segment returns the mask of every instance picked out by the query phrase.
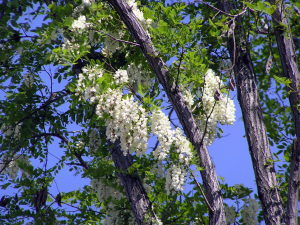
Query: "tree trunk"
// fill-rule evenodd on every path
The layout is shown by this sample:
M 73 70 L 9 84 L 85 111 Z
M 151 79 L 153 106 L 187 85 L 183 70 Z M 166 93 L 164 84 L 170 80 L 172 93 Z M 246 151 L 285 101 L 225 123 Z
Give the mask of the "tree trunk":
M 228 38 L 228 49 L 230 53 L 234 71 L 238 95 L 238 98 L 242 112 L 246 135 L 255 175 L 258 190 L 258 194 L 262 204 L 263 213 L 266 224 L 270 225 L 272 224 L 277 225 L 282 224 L 283 212 L 283 208 L 278 189 L 275 171 L 272 159 L 272 155 L 270 150 L 266 128 L 264 124 L 262 111 L 259 103 L 259 99 L 255 75 L 252 62 L 250 57 L 249 46 L 247 39 L 246 33 L 241 24 L 241 18 L 237 18 L 236 21 L 235 37 L 232 36 Z M 227 1 L 222 1 L 222 9 L 229 13 L 233 6 Z
M 270 0 L 269 2 L 274 5 L 277 5 L 277 9 L 272 16 L 273 18 L 275 35 L 284 76 L 290 79 L 291 83 L 289 89 L 289 99 L 294 123 L 296 138 L 292 149 L 291 156 L 290 177 L 288 189 L 288 197 L 287 208 L 286 223 L 290 225 L 297 225 L 298 213 L 298 197 L 300 178 L 300 107 L 298 106 L 300 103 L 300 74 L 298 68 L 292 36 L 289 27 L 287 15 L 285 13 L 285 6 L 283 1 L 277 2 L 279 1 Z M 282 23 L 285 27 L 281 26 Z
M 133 161 L 133 157 L 129 154 L 126 156 L 124 156 L 122 151 L 121 151 L 119 143 L 114 143 L 111 150 L 112 158 L 117 169 L 125 172 L 119 172 L 118 175 L 124 188 L 126 192 L 127 197 L 131 205 L 132 210 L 134 214 L 138 225 L 150 225 L 159 224 L 156 217 L 152 210 L 152 205 L 143 186 L 141 181 L 137 175 L 129 174 L 127 173 L 127 169 L 132 165 Z
M 130 7 L 126 4 L 124 0 L 110 0 L 109 2 L 115 9 L 131 33 L 136 42 L 139 44 L 142 51 L 148 62 L 154 71 L 160 83 L 163 87 L 167 94 L 169 99 L 172 104 L 183 127 L 185 133 L 197 151 L 199 157 L 200 165 L 203 169 L 201 173 L 207 199 L 212 209 L 213 210 L 209 210 L 210 225 L 217 225 L 226 224 L 225 214 L 224 210 L 223 199 L 220 192 L 220 189 L 213 163 L 207 149 L 202 145 L 201 140 L 202 136 L 190 109 L 185 104 L 181 93 L 178 86 L 171 82 L 168 69 L 162 59 L 158 56 L 154 49 L 150 38 L 133 13 Z

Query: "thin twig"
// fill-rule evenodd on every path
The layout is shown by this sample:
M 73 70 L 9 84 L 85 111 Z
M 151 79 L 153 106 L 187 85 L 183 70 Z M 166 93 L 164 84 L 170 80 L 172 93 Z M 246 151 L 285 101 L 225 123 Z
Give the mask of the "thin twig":
M 208 200 L 201 186 L 197 180 L 195 176 L 191 170 L 190 171 L 192 176 L 197 186 L 200 190 L 200 191 L 202 194 L 204 198 L 205 202 L 212 213 L 213 211 L 214 213 L 214 209 L 213 209 L 208 201 Z
M 178 87 L 178 84 L 180 72 L 180 66 L 181 66 L 184 55 L 184 50 L 185 49 L 181 48 L 182 50 L 180 56 L 179 63 L 177 69 L 177 76 L 175 84 L 176 84 L 176 87 Z
M 174 110 L 173 106 L 168 114 L 168 116 L 169 120 L 174 127 L 175 128 L 179 127 L 173 122 L 173 120 L 171 118 L 171 116 Z
M 128 44 L 130 44 L 135 46 L 139 46 L 141 45 L 135 42 L 128 41 L 120 39 L 119 39 L 115 37 L 110 34 L 100 31 L 100 33 L 101 33 L 108 36 L 112 39 L 116 41 L 121 42 Z
M 43 133 L 36 135 L 33 137 L 51 136 L 56 137 L 60 139 L 61 139 L 67 146 L 69 142 L 67 138 L 62 135 L 58 133 Z M 89 167 L 86 162 L 82 159 L 81 154 L 80 154 L 74 150 L 73 151 L 73 152 L 75 156 L 79 162 L 82 167 L 87 170 L 89 169 Z
M 245 7 L 242 11 L 237 14 L 231 14 L 219 9 L 216 7 L 207 2 L 204 2 L 199 0 L 196 2 L 199 2 L 206 5 L 215 10 L 218 11 L 218 12 L 228 16 L 231 17 L 235 18 L 243 14 L 247 11 L 248 7 Z

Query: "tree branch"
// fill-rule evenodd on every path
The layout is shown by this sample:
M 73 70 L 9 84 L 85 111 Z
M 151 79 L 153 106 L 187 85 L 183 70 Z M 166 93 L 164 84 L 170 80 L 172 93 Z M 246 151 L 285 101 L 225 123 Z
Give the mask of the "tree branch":
M 54 133 L 54 132 L 52 133 L 41 133 L 33 136 L 33 138 L 43 137 L 47 137 L 51 136 L 59 138 L 64 144 L 68 145 L 69 142 L 67 138 L 62 135 L 58 133 Z M 79 165 L 83 167 L 84 169 L 88 170 L 89 168 L 88 164 L 83 160 L 81 154 L 80 154 L 74 150 L 73 149 L 74 155 L 77 159 L 79 161 Z
M 172 82 L 169 72 L 165 63 L 158 55 L 154 48 L 150 38 L 147 32 L 142 26 L 132 11 L 131 7 L 126 4 L 124 0 L 110 0 L 109 2 L 116 10 L 136 41 L 139 45 L 144 55 L 151 67 L 154 71 L 160 83 L 163 87 L 169 99 L 172 104 L 183 127 L 185 133 L 198 152 L 200 165 L 203 169 L 201 172 L 203 182 L 207 197 L 210 204 L 214 210 L 209 212 L 210 224 L 225 224 L 225 215 L 223 202 L 218 181 L 213 163 L 205 146 L 201 145 L 201 133 L 195 119 L 194 118 L 191 111 L 184 101 L 183 96 L 179 89 L 174 82 Z

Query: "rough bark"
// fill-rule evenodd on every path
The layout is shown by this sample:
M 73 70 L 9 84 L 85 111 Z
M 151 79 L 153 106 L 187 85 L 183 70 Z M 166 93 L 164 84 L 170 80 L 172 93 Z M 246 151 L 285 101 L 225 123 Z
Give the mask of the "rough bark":
M 124 156 L 121 150 L 119 143 L 114 143 L 111 150 L 112 158 L 116 167 L 121 171 L 118 175 L 123 186 L 126 192 L 127 198 L 129 199 L 133 213 L 134 213 L 136 221 L 138 225 L 152 225 L 158 224 L 155 215 L 152 210 L 152 205 L 143 186 L 141 181 L 137 175 L 129 174 L 127 173 L 128 168 L 132 165 L 133 161 L 133 157 L 130 155 Z
M 298 105 L 300 104 L 300 75 L 297 63 L 293 40 L 291 33 L 289 29 L 288 18 L 285 12 L 285 6 L 283 1 L 277 2 L 279 1 L 270 0 L 269 2 L 272 4 L 276 4 L 277 8 L 273 15 L 274 29 L 278 49 L 284 76 L 290 79 L 291 83 L 289 89 L 290 94 L 289 95 L 290 106 L 291 106 L 294 125 L 295 129 L 296 139 L 293 146 L 291 154 L 290 179 L 289 178 L 288 195 L 287 209 L 286 216 L 286 223 L 290 225 L 294 225 L 298 224 L 298 196 L 300 180 L 300 109 Z M 285 25 L 285 29 L 281 24 Z
M 130 7 L 126 4 L 124 0 L 110 0 L 109 2 L 115 9 L 131 33 L 136 42 L 138 43 L 145 57 L 155 73 L 160 83 L 163 87 L 167 94 L 169 99 L 172 104 L 183 127 L 185 133 L 197 151 L 199 156 L 200 165 L 203 169 L 201 173 L 206 195 L 212 210 L 209 210 L 209 214 L 210 224 L 215 225 L 226 224 L 225 214 L 224 210 L 223 199 L 220 193 L 220 189 L 215 170 L 214 165 L 206 148 L 202 145 L 201 140 L 202 136 L 190 109 L 185 104 L 181 93 L 178 86 L 171 82 L 169 72 L 163 60 L 159 57 L 154 49 L 150 38 L 133 13 Z
M 241 24 L 241 18 L 237 18 L 236 21 L 235 37 L 232 36 L 228 38 L 228 48 L 234 68 L 234 72 L 235 76 L 238 95 L 238 99 L 242 112 L 246 135 L 255 175 L 258 190 L 258 194 L 262 204 L 263 213 L 266 224 L 282 224 L 283 212 L 283 208 L 278 189 L 278 185 L 276 180 L 276 176 L 269 144 L 265 125 L 263 121 L 263 114 L 260 106 L 256 80 L 252 62 L 250 57 L 250 53 L 248 47 L 247 39 L 244 28 Z M 225 12 L 230 12 L 233 6 L 227 1 L 221 1 L 222 7 Z

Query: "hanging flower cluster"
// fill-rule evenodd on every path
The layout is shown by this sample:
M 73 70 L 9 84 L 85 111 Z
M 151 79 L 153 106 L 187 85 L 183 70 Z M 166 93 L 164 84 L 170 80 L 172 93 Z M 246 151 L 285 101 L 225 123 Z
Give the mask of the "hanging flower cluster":
M 92 4 L 93 2 L 94 4 L 95 0 L 82 0 L 82 3 L 74 9 L 73 14 L 72 12 L 73 16 L 77 16 L 79 14 L 86 8 L 90 7 Z
M 86 22 L 86 17 L 83 15 L 82 15 L 76 20 L 74 20 L 71 27 L 73 28 L 71 29 L 77 32 L 80 33 L 90 25 Z
M 193 97 L 191 93 L 188 89 L 184 89 L 183 94 L 182 92 L 184 101 L 185 102 L 190 109 L 191 109 L 194 103 L 194 101 Z
M 69 52 L 72 57 L 74 56 L 79 55 L 80 53 L 80 45 L 73 40 L 69 40 L 68 38 L 64 37 L 64 43 L 62 44 L 62 48 L 63 52 Z M 65 57 L 65 58 L 60 60 L 62 63 L 67 62 L 71 59 L 67 59 L 71 57 Z
M 114 78 L 117 84 L 120 84 L 127 83 L 129 79 L 128 80 L 128 75 L 127 70 L 124 70 L 120 69 L 116 71 L 113 75 Z
M 111 186 L 106 184 L 105 181 L 100 178 L 96 179 L 92 179 L 91 182 L 91 186 L 95 191 L 100 202 L 101 201 L 106 201 L 110 199 L 110 198 L 113 200 L 119 200 L 123 198 L 124 196 L 121 192 Z
M 135 152 L 139 155 L 143 154 L 147 149 L 148 136 L 147 127 L 147 115 L 144 108 L 137 103 L 132 97 L 126 96 L 122 93 L 122 89 L 108 89 L 104 94 L 99 94 L 99 86 L 97 83 L 97 79 L 103 75 L 103 70 L 96 65 L 95 67 L 87 67 L 83 68 L 83 73 L 79 74 L 78 82 L 75 91 L 78 96 L 83 99 L 97 104 L 96 109 L 96 114 L 100 117 L 107 117 L 106 122 L 106 136 L 113 142 L 119 139 L 124 155 Z M 126 76 L 126 70 L 119 70 L 113 75 L 116 83 L 121 83 L 129 79 Z
M 131 215 L 128 219 L 128 215 L 126 218 L 130 221 L 126 221 L 130 224 L 134 224 L 135 220 L 131 210 L 126 210 L 126 209 L 121 211 L 114 206 L 114 202 L 118 201 L 122 201 L 122 199 L 126 198 L 125 195 L 118 190 L 112 186 L 107 184 L 103 178 L 100 178 L 96 179 L 92 179 L 91 182 L 91 186 L 95 191 L 100 202 L 107 202 L 107 203 L 104 208 L 105 208 L 107 216 L 105 218 L 102 224 L 106 225 L 117 224 L 124 224 L 124 218 L 122 218 L 122 214 L 131 214 Z
M 27 171 L 24 171 L 21 167 L 20 169 L 20 164 L 25 164 L 30 165 L 30 162 L 27 156 L 21 155 L 17 155 L 12 158 L 4 155 L 3 157 L 2 155 L 2 161 L 0 161 L 0 171 L 4 170 L 3 171 L 3 174 L 7 174 L 11 179 L 15 179 L 18 175 L 20 170 L 21 172 L 22 177 L 26 177 L 28 175 Z
M 182 133 L 182 132 L 178 127 L 176 130 L 172 130 L 168 117 L 161 111 L 157 110 L 152 114 L 151 123 L 151 130 L 157 137 L 160 144 L 157 148 L 152 154 L 159 160 L 164 160 L 170 153 L 172 146 L 178 155 L 179 161 L 171 166 L 167 171 L 166 184 L 166 189 L 168 193 L 175 191 L 182 191 L 185 181 L 185 177 L 186 171 L 183 166 L 188 166 L 190 161 L 192 157 L 191 148 L 190 150 L 189 142 Z
M 146 86 L 150 86 L 151 85 L 151 81 L 150 74 L 146 73 L 142 70 L 142 64 L 136 65 L 133 63 L 132 63 L 128 65 L 127 69 L 127 73 L 129 78 L 129 82 L 132 84 L 142 84 Z
M 168 195 L 175 191 L 183 191 L 184 187 L 185 181 L 186 170 L 177 165 L 173 165 L 167 170 L 166 179 L 166 190 Z
M 153 112 L 151 120 L 151 129 L 152 133 L 156 135 L 160 144 L 157 149 L 153 152 L 154 156 L 159 160 L 164 160 L 169 153 L 172 146 L 174 145 L 177 153 L 179 154 L 179 161 L 187 166 L 192 156 L 189 145 L 189 141 L 184 137 L 180 129 L 172 130 L 171 127 L 170 122 L 167 116 L 162 112 L 163 111 L 158 110 Z
M 96 114 L 101 117 L 104 115 L 109 115 L 109 117 L 106 121 L 106 134 L 109 139 L 114 143 L 119 137 L 122 150 L 124 155 L 135 152 L 139 155 L 144 154 L 147 149 L 148 134 L 147 131 L 147 115 L 144 108 L 137 103 L 133 98 L 127 96 L 123 97 L 122 91 L 119 89 L 115 89 L 113 90 L 109 89 L 106 93 L 99 96 L 99 102 L 96 110 Z
M 4 123 L 2 124 L 0 129 L 4 136 L 5 135 L 7 137 L 13 137 L 13 138 L 18 140 L 19 138 L 20 140 L 21 135 L 21 131 L 23 124 L 24 123 L 20 122 L 18 124 L 14 126 L 8 125 Z
M 233 124 L 235 120 L 235 108 L 233 100 L 219 91 L 224 85 L 218 76 L 217 77 L 213 71 L 210 68 L 205 75 L 205 84 L 203 90 L 202 102 L 205 115 L 202 115 L 199 120 L 201 129 L 206 132 L 204 139 L 204 144 L 209 145 L 213 142 L 216 134 L 216 127 L 218 122 L 222 124 Z
M 152 115 L 151 122 L 152 120 L 151 126 L 151 130 L 157 137 L 160 144 L 157 148 L 153 153 L 154 156 L 159 160 L 164 160 L 167 156 L 169 152 L 174 139 L 174 131 L 172 131 L 170 123 L 167 116 L 161 111 L 157 110 Z
M 91 153 L 96 153 L 101 144 L 101 141 L 100 136 L 97 130 L 96 129 L 92 129 L 89 134 L 89 149 Z
M 96 66 L 89 66 L 85 67 L 82 69 L 82 73 L 79 74 L 77 84 L 75 91 L 75 95 L 80 97 L 81 99 L 86 100 L 90 100 L 91 103 L 95 103 L 97 101 L 98 95 L 99 87 L 96 81 L 98 78 L 102 77 L 104 72 L 102 68 L 98 65 L 94 65 Z

